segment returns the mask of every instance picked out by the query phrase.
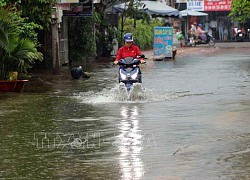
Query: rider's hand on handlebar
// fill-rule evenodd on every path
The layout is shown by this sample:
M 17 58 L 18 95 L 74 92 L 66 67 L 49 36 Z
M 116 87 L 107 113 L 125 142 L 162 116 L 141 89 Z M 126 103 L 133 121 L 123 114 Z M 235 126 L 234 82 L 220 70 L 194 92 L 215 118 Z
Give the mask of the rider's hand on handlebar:
M 117 65 L 119 61 L 114 61 L 114 65 Z
M 144 59 L 140 59 L 140 63 L 143 64 L 147 63 L 146 62 Z

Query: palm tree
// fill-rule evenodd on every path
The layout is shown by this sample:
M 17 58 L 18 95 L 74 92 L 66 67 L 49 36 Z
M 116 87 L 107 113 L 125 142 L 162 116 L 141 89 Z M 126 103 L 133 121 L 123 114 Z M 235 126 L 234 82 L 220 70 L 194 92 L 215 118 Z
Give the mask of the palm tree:
M 10 35 L 3 25 L 0 24 L 0 79 L 7 79 L 8 77 L 8 73 L 12 71 L 17 71 L 17 72 L 22 74 L 26 69 L 27 68 L 32 67 L 36 60 L 38 60 L 42 61 L 43 57 L 42 53 L 38 52 L 36 48 L 34 43 L 28 39 L 22 39 L 17 36 L 19 35 L 14 34 Z

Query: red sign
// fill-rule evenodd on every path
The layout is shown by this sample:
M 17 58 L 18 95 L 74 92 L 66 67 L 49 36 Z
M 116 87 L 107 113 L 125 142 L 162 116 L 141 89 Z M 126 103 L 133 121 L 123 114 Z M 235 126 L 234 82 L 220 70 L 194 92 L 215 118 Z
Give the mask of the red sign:
M 232 0 L 204 0 L 204 11 L 229 11 L 231 10 L 231 6 Z

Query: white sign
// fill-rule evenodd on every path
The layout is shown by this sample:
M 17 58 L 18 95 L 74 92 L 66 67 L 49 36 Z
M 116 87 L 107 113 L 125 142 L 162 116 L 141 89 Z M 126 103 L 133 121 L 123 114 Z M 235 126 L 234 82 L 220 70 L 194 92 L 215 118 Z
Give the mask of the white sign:
M 58 3 L 79 3 L 79 0 L 58 0 Z
M 187 8 L 188 10 L 199 11 L 204 11 L 204 0 L 187 0 Z
M 187 3 L 187 0 L 176 0 L 176 3 Z

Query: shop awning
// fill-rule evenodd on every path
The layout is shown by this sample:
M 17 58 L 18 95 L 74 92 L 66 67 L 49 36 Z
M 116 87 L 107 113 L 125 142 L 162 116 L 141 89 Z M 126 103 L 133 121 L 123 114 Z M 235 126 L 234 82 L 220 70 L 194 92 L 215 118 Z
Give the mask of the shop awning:
M 192 16 L 206 16 L 209 14 L 197 11 L 190 10 L 186 9 L 186 10 L 179 11 L 179 17 Z
M 156 1 L 140 1 L 141 4 L 139 8 L 137 9 L 142 10 L 143 10 L 150 15 L 159 16 L 177 16 L 179 15 L 179 11 L 178 10 L 167 5 L 163 3 Z M 118 12 L 122 12 L 127 9 L 128 5 L 128 3 L 120 3 L 122 4 L 115 5 L 113 6 L 117 13 Z

